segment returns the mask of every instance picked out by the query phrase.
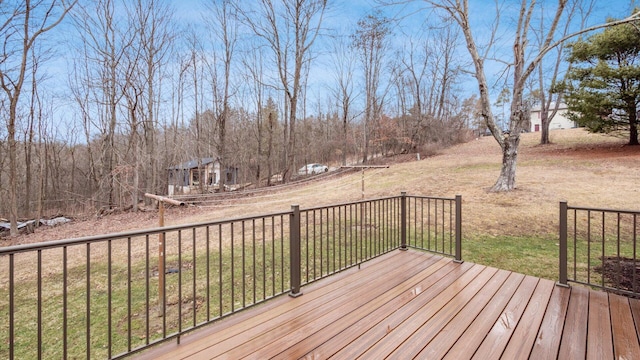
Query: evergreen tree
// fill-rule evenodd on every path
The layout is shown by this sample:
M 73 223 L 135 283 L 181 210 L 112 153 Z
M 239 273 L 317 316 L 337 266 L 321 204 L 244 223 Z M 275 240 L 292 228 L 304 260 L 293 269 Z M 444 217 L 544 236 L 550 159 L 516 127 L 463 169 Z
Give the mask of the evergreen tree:
M 608 133 L 623 130 L 629 132 L 629 145 L 638 145 L 637 117 L 640 98 L 640 27 L 639 21 L 606 28 L 603 32 L 572 43 L 569 48 L 570 54 L 569 59 L 574 65 L 567 75 L 566 92 L 566 101 L 569 111 L 569 118 L 593 132 Z

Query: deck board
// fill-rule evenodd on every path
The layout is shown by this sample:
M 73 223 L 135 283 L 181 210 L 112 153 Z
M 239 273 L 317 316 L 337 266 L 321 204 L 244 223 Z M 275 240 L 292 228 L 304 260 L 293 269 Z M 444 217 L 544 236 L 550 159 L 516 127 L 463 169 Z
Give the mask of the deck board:
M 444 291 L 439 294 L 433 300 L 419 308 L 401 323 L 389 329 L 383 338 L 379 341 L 367 351 L 359 357 L 363 359 L 381 359 L 386 357 L 400 348 L 405 340 L 415 335 L 418 330 L 424 325 L 433 321 L 436 316 L 447 309 L 455 307 L 449 305 L 457 302 L 474 296 L 481 288 L 482 284 L 486 283 L 493 273 L 493 272 L 484 267 L 476 265 L 463 275 Z M 421 344 L 417 342 L 413 346 Z
M 326 359 L 330 358 L 451 359 L 598 358 L 640 358 L 640 342 L 636 325 L 640 319 L 640 301 L 576 286 L 565 288 L 557 286 L 551 281 L 470 263 L 455 263 L 450 259 L 411 250 L 395 251 L 302 288 L 303 295 L 296 298 L 282 296 L 218 321 L 200 330 L 182 336 L 180 344 L 168 342 L 136 356 L 141 359 Z
M 636 329 L 640 329 L 640 299 L 634 299 L 630 298 L 629 301 Z M 639 342 L 640 340 L 640 334 L 639 332 L 639 338 Z
M 525 310 L 529 300 L 538 284 L 539 279 L 527 275 L 521 283 L 516 292 L 500 316 L 484 339 L 482 343 L 474 354 L 473 359 L 498 359 L 506 347 L 521 317 Z
M 313 321 L 295 329 L 295 332 L 272 332 L 261 339 L 262 348 L 252 353 L 250 358 L 263 359 L 275 357 L 284 358 L 290 358 L 296 355 L 295 352 L 288 355 L 280 354 L 283 349 L 288 349 L 311 338 L 310 334 L 329 333 L 336 330 L 324 331 L 329 325 L 349 322 L 345 318 L 353 318 L 365 316 L 377 305 L 381 305 L 398 297 L 398 288 L 402 285 L 395 282 L 402 278 L 394 272 L 391 277 L 380 279 L 386 286 L 381 286 L 358 293 L 350 293 L 341 304 L 326 312 L 322 308 L 316 309 L 320 316 Z M 239 358 L 246 354 L 235 351 L 229 353 L 230 358 Z M 248 346 L 244 346 L 244 352 L 248 352 Z M 432 263 L 424 262 L 421 266 Z M 252 346 L 256 346 L 254 340 Z M 286 328 L 284 323 L 282 328 Z
M 359 358 L 371 359 L 383 358 L 396 349 L 400 342 L 415 332 L 418 327 L 433 316 L 448 303 L 460 292 L 468 289 L 471 283 L 484 269 L 482 266 L 474 266 L 459 277 L 449 286 L 428 302 L 419 301 L 420 297 L 415 300 L 413 306 L 404 307 L 408 310 L 402 312 L 398 311 L 393 315 L 399 314 L 378 325 L 375 332 L 380 335 L 376 342 L 366 351 Z M 344 356 L 336 356 L 340 359 Z
M 496 297 L 479 315 L 469 326 L 464 333 L 444 357 L 446 359 L 470 359 L 481 344 L 488 333 L 498 319 L 510 299 L 518 288 L 525 276 L 521 274 L 512 274 L 505 284 L 506 287 L 500 296 Z
M 397 279 L 403 276 L 410 278 L 414 276 L 416 272 L 407 272 L 397 268 L 383 275 L 377 275 L 382 285 L 372 288 L 367 284 L 374 279 L 362 279 L 363 284 L 358 288 L 345 294 L 341 297 L 316 308 L 311 315 L 305 316 L 305 320 L 292 317 L 288 320 L 295 323 L 296 327 L 284 326 L 274 326 L 268 331 L 263 333 L 258 337 L 248 340 L 243 335 L 244 346 L 238 347 L 224 354 L 224 356 L 234 360 L 247 356 L 251 358 L 262 359 L 274 357 L 283 349 L 290 347 L 302 341 L 311 334 L 318 332 L 327 326 L 338 321 L 342 322 L 344 315 L 356 312 L 360 308 L 364 307 L 393 291 L 394 283 L 392 279 Z M 410 269 L 419 269 L 416 265 Z
M 505 282 L 510 276 L 510 272 L 503 270 L 499 270 L 489 283 L 483 287 L 482 291 L 456 316 L 429 342 L 424 344 L 425 345 L 417 357 L 424 359 L 435 359 L 442 358 L 469 326 L 471 319 L 475 319 L 479 314 L 495 296 L 501 296 L 500 291 L 508 290 L 508 286 L 504 286 Z
M 609 298 L 611 310 L 611 321 L 614 347 L 616 359 L 640 359 L 640 348 L 637 335 L 626 330 L 635 326 L 628 299 L 625 297 L 617 295 L 610 295 Z
M 519 321 L 514 333 L 501 357 L 505 359 L 529 359 L 531 351 L 541 324 L 553 290 L 555 286 L 554 282 L 544 279 L 540 279 L 534 293 L 529 302 L 522 317 Z
M 420 297 L 416 297 L 415 300 L 393 312 L 381 322 L 362 334 L 353 342 L 332 356 L 336 358 L 355 358 L 367 351 L 379 341 L 397 328 L 403 322 L 426 304 L 431 302 L 440 294 L 455 284 L 460 284 L 466 280 L 465 275 L 475 267 L 474 272 L 480 271 L 481 267 L 470 264 L 462 264 L 459 268 L 449 273 L 437 283 L 430 287 L 428 293 L 422 292 Z
M 571 292 L 571 288 L 556 286 L 553 290 L 539 330 L 530 356 L 533 359 L 556 359 L 558 354 L 561 340 Z
M 423 350 L 424 346 L 430 342 L 444 327 L 464 309 L 484 303 L 483 294 L 485 294 L 484 299 L 489 299 L 487 295 L 495 293 L 497 289 L 497 284 L 490 282 L 491 278 L 496 275 L 498 269 L 489 268 L 485 268 L 482 273 L 477 276 L 471 284 L 461 291 L 428 321 L 422 323 L 420 327 L 410 336 L 402 342 L 399 342 L 395 350 L 388 358 L 393 359 L 406 359 L 415 357 Z
M 603 292 L 591 292 L 589 296 L 589 305 L 590 307 L 588 323 L 587 346 L 587 359 L 600 360 L 613 359 L 613 353 L 612 332 L 608 300 L 607 294 Z
M 286 337 L 291 340 L 290 333 L 295 332 L 299 335 L 303 334 L 304 327 L 319 318 L 323 321 L 334 321 L 339 318 L 341 312 L 329 310 L 335 307 L 341 311 L 349 311 L 353 307 L 369 298 L 378 296 L 390 287 L 390 279 L 398 279 L 401 274 L 408 277 L 413 276 L 418 268 L 414 265 L 422 261 L 430 263 L 427 259 L 434 257 L 416 257 L 409 262 L 408 270 L 397 267 L 390 271 L 384 271 L 384 265 L 375 266 L 362 273 L 359 279 L 339 288 L 335 291 L 324 294 L 312 303 L 303 303 L 295 307 L 287 308 L 275 318 L 270 319 L 259 324 L 254 321 L 251 327 L 242 332 L 235 332 L 233 336 L 218 344 L 214 344 L 202 349 L 203 358 L 208 358 L 220 356 L 232 359 L 237 359 L 256 351 L 273 342 L 273 339 Z M 381 281 L 381 286 L 372 289 L 369 285 L 374 280 Z M 296 324 L 297 329 L 289 325 Z M 283 323 L 287 326 L 279 326 Z M 305 300 L 300 297 L 296 299 Z M 340 307 L 344 305 L 346 309 Z M 196 358 L 201 358 L 199 354 Z
M 338 322 L 334 322 L 321 331 L 314 333 L 277 355 L 281 358 L 297 358 L 327 356 L 331 355 L 353 341 L 365 331 L 373 326 L 394 310 L 403 306 L 417 296 L 421 288 L 427 288 L 442 279 L 446 272 L 438 270 L 446 266 L 452 270 L 456 265 L 442 258 L 436 266 L 432 266 L 424 270 L 414 279 L 409 280 L 397 287 L 393 293 L 389 293 L 390 297 L 380 297 L 370 304 L 371 308 L 362 307 L 355 312 L 350 313 Z
M 589 290 L 581 287 L 574 287 L 572 290 L 563 331 L 559 354 L 559 359 L 584 359 L 586 355 L 586 349 L 588 317 L 588 310 Z

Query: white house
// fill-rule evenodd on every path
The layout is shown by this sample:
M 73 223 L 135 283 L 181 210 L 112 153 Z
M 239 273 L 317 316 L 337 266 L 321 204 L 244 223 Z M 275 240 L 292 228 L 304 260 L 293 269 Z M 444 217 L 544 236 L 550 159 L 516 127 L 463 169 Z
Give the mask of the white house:
M 561 103 L 559 107 L 557 112 L 551 121 L 549 125 L 549 130 L 560 129 L 574 128 L 578 127 L 576 123 L 572 121 L 565 117 L 568 110 L 566 104 Z M 530 131 L 533 132 L 541 131 L 541 110 L 539 105 L 535 105 L 531 110 L 530 115 L 530 122 L 531 126 Z M 549 113 L 547 114 L 551 115 L 556 104 L 551 104 Z

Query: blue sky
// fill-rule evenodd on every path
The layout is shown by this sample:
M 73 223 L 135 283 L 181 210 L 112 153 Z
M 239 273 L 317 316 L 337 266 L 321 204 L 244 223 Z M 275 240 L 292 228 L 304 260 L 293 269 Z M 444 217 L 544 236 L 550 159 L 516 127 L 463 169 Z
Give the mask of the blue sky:
M 401 46 L 406 34 L 415 34 L 423 30 L 430 17 L 435 15 L 426 8 L 426 4 L 422 1 L 416 1 L 410 2 L 400 7 L 381 7 L 373 0 L 353 0 L 333 1 L 329 0 L 330 9 L 325 18 L 324 27 L 345 35 L 353 33 L 358 20 L 375 9 L 379 9 L 390 17 L 401 16 L 402 20 L 396 28 L 394 42 L 397 47 Z M 482 44 L 484 37 L 488 36 L 488 28 L 495 18 L 494 1 L 486 1 L 470 0 L 472 28 L 478 43 Z M 175 17 L 180 27 L 190 23 L 199 28 L 198 24 L 202 24 L 202 15 L 205 11 L 201 0 L 174 0 L 170 2 L 175 9 Z M 598 1 L 593 15 L 590 24 L 602 23 L 607 17 L 621 18 L 627 16 L 635 4 L 634 0 L 613 0 L 605 2 Z M 326 57 L 320 57 L 315 61 L 309 88 L 309 96 L 323 92 L 329 86 L 328 81 L 331 77 L 331 61 Z M 53 75 L 60 78 L 54 81 L 59 84 L 67 84 L 67 74 L 63 67 L 67 55 L 63 55 L 61 59 L 53 59 L 49 65 Z M 461 97 L 467 97 L 477 91 L 477 86 L 472 77 L 467 75 L 460 85 Z M 502 22 L 508 25 L 510 12 L 514 12 L 520 2 L 519 0 L 508 0 L 504 2 Z M 488 64 L 486 74 L 492 80 L 501 72 L 501 64 Z M 507 30 L 502 38 L 503 50 L 497 49 L 496 55 L 501 51 L 510 52 L 511 46 Z M 463 43 L 460 45 L 460 58 L 469 62 L 469 56 Z M 550 0 L 541 0 L 542 4 L 548 3 L 550 8 L 555 7 L 556 1 Z M 309 100 L 313 105 L 315 100 Z M 497 80 L 492 84 L 499 84 Z M 500 92 L 494 89 L 494 93 Z M 326 39 L 320 41 L 330 41 Z
M 376 9 L 381 9 L 388 17 L 402 16 L 400 28 L 396 29 L 395 43 L 403 42 L 401 32 L 415 34 L 425 27 L 425 24 L 431 22 L 429 18 L 434 15 L 426 7 L 426 2 L 418 0 L 410 2 L 403 1 L 403 6 L 387 7 L 382 7 L 374 0 L 351 0 L 333 1 L 329 0 L 330 11 L 326 14 L 324 26 L 340 32 L 352 33 L 359 18 Z M 470 0 L 472 27 L 478 43 L 481 45 L 489 27 L 495 16 L 495 2 L 491 0 Z M 613 0 L 609 1 L 596 1 L 596 7 L 591 18 L 590 25 L 601 23 L 608 17 L 622 18 L 628 15 L 632 7 L 636 5 L 634 0 Z M 176 16 L 186 23 L 200 23 L 202 16 L 202 0 L 173 0 L 176 11 Z M 520 0 L 508 0 L 503 2 L 502 8 L 504 13 L 501 20 L 503 24 L 513 24 Z M 503 38 L 504 51 L 510 52 L 511 45 L 507 35 Z M 542 0 L 537 3 L 548 4 L 548 8 L 555 8 L 557 1 L 551 0 Z M 461 56 L 469 58 L 463 45 Z M 320 60 L 319 68 L 326 66 L 326 61 Z M 487 76 L 492 77 L 491 69 L 487 70 Z M 514 16 L 510 20 L 508 12 L 513 12 Z M 320 69 L 315 72 L 324 73 L 324 70 Z M 494 72 L 501 72 L 497 68 Z M 470 91 L 474 90 L 472 85 Z

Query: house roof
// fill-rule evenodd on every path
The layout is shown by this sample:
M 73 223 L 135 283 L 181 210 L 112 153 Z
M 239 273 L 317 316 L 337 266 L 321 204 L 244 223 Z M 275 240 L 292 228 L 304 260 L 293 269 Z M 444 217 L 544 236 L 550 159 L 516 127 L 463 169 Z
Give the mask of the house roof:
M 541 110 L 541 106 L 539 105 L 534 105 L 531 109 L 532 112 L 540 112 Z M 559 105 L 558 110 L 564 110 L 568 108 L 566 104 L 561 102 Z M 551 103 L 548 110 L 550 110 L 550 111 L 554 109 L 556 104 L 555 103 Z
M 169 170 L 178 170 L 193 169 L 198 167 L 198 163 L 199 163 L 197 159 L 195 159 L 180 164 L 171 166 L 166 169 Z M 206 157 L 208 158 L 203 158 L 199 161 L 201 165 L 206 165 L 216 161 L 216 159 L 212 157 Z

